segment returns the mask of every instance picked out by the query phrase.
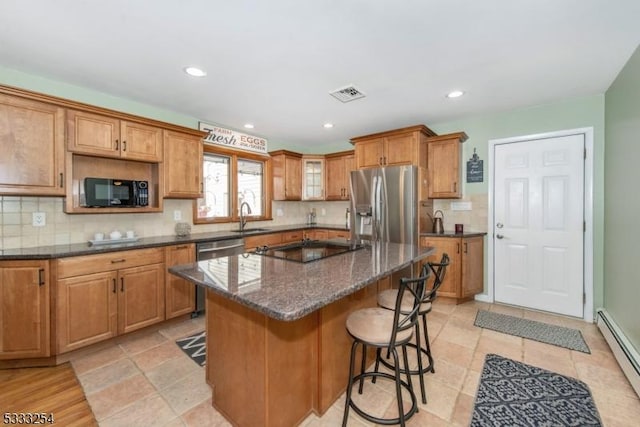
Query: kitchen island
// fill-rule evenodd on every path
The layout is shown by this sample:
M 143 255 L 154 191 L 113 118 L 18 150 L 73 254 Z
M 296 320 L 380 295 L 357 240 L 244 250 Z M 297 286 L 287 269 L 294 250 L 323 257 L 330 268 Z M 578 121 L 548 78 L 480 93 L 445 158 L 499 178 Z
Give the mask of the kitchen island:
M 375 305 L 378 291 L 391 287 L 390 278 L 392 274 L 412 266 L 432 253 L 434 249 L 393 243 L 378 243 L 367 247 L 308 263 L 300 263 L 248 253 L 174 267 L 168 271 L 207 289 L 206 321 L 207 341 L 207 381 L 213 388 L 212 404 L 236 426 L 288 426 L 300 424 L 312 411 L 322 415 L 343 392 L 347 384 L 349 354 L 351 342 L 344 325 L 345 318 L 352 310 Z

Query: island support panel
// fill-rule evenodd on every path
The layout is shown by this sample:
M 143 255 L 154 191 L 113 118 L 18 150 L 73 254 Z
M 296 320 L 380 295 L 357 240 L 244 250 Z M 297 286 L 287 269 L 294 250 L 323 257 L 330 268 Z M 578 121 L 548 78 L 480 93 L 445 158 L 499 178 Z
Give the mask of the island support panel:
M 211 291 L 207 291 L 207 364 L 206 369 L 207 381 L 213 390 L 212 405 L 236 426 L 291 426 L 300 424 L 312 411 L 321 416 L 342 394 L 346 388 L 352 339 L 346 331 L 345 323 L 347 315 L 357 309 L 377 306 L 377 292 L 391 287 L 387 277 L 296 321 L 287 322 L 275 320 L 263 314 L 230 300 Z M 373 362 L 375 354 L 373 350 L 368 356 L 369 363 Z
M 317 382 L 317 312 L 293 322 L 279 321 L 227 299 L 213 292 L 207 291 L 207 380 L 213 389 L 212 405 L 236 426 L 291 426 L 300 424 L 315 408 Z

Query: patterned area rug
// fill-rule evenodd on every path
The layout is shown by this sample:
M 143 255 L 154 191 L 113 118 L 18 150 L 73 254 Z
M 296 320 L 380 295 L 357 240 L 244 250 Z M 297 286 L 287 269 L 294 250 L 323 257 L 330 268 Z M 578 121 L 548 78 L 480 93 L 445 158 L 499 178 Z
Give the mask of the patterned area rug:
M 474 324 L 476 326 L 493 330 L 500 332 L 517 336 L 590 354 L 589 348 L 585 342 L 580 331 L 578 330 L 522 318 L 491 312 L 484 310 L 478 310 Z
M 471 422 L 471 427 L 498 426 L 602 426 L 600 417 L 587 385 L 578 380 L 525 364 L 490 353 L 486 357 L 474 406 Z
M 176 340 L 176 344 L 193 360 L 200 366 L 206 366 L 206 356 L 205 335 L 205 331 L 193 335 L 185 338 Z

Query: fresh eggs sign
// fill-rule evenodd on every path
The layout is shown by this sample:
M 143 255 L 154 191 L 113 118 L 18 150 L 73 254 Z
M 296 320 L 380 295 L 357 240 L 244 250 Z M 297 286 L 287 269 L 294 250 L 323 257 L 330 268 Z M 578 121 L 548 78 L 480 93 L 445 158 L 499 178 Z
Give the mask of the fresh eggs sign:
M 210 144 L 217 145 L 229 148 L 238 149 L 255 152 L 263 154 L 267 154 L 267 141 L 266 139 L 246 134 L 217 126 L 199 122 L 199 130 L 208 132 L 208 135 L 204 138 L 204 142 Z

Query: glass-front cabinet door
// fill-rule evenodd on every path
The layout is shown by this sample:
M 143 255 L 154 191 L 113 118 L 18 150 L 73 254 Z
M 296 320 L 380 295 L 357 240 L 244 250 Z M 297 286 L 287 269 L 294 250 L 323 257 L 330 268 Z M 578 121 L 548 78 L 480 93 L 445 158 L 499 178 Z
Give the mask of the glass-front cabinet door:
M 303 200 L 324 200 L 324 158 L 303 157 Z

